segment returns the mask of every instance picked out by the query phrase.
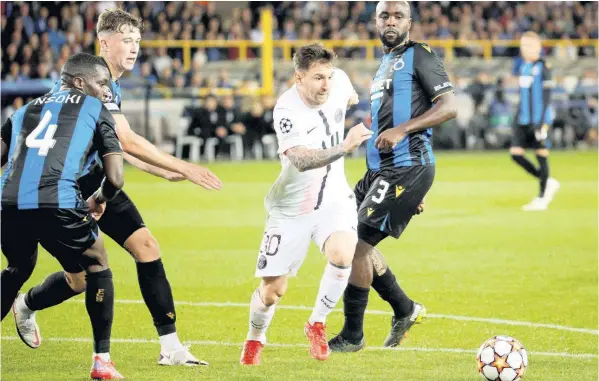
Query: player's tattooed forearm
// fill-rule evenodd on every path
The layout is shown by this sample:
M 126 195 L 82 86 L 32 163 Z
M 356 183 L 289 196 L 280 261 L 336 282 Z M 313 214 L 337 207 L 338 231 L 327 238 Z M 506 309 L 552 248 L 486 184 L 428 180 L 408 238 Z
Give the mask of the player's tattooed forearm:
M 286 155 L 295 167 L 301 172 L 317 168 L 323 167 L 335 161 L 344 156 L 343 145 L 337 145 L 327 149 L 310 149 L 301 146 L 292 148 L 286 151 Z

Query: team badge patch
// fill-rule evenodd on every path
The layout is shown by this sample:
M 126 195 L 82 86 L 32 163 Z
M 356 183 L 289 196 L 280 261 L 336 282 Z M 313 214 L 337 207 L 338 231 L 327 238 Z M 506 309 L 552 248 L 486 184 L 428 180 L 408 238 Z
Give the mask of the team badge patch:
M 260 271 L 261 270 L 265 268 L 267 264 L 267 260 L 266 256 L 262 255 L 261 255 L 258 260 L 257 267 Z
M 280 120 L 279 127 L 281 131 L 281 132 L 285 134 L 290 132 L 292 128 L 292 124 L 291 120 L 286 118 L 283 118 Z
M 343 114 L 341 109 L 340 108 L 336 110 L 335 115 L 335 119 L 336 123 L 340 123 L 342 120 L 342 118 Z

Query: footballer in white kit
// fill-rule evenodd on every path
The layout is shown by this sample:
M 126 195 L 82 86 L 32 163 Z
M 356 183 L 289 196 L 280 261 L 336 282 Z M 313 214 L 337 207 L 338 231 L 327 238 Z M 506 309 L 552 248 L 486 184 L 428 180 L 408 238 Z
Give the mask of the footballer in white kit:
M 353 192 L 346 179 L 343 158 L 372 136 L 372 132 L 361 124 L 352 128 L 344 140 L 345 114 L 349 105 L 357 103 L 357 95 L 347 75 L 341 70 L 333 67 L 334 53 L 318 44 L 302 46 L 294 56 L 295 84 L 278 99 L 273 116 L 282 168 L 281 173 L 264 200 L 268 215 L 263 239 L 260 247 L 255 275 L 263 280 L 251 297 L 249 330 L 240 361 L 245 365 L 259 365 L 262 348 L 266 341 L 266 330 L 274 314 L 275 306 L 286 291 L 287 277 L 296 275 L 304 260 L 311 241 L 315 242 L 328 260 L 321 282 L 314 309 L 303 330 L 310 341 L 310 355 L 319 360 L 326 360 L 330 353 L 326 337 L 325 320 L 340 298 L 348 282 L 353 255 L 357 242 L 357 210 Z
M 355 92 L 347 75 L 341 69 L 334 69 L 330 95 L 327 101 L 319 108 L 311 108 L 305 104 L 295 86 L 286 91 L 279 99 L 274 109 L 273 118 L 278 141 L 282 168 L 281 173 L 265 198 L 265 206 L 268 213 L 268 217 L 255 276 L 277 276 L 291 273 L 295 276 L 304 259 L 312 239 L 324 253 L 324 242 L 334 231 L 347 231 L 357 235 L 357 216 L 356 203 L 353 192 L 346 180 L 343 157 L 323 167 L 300 172 L 284 153 L 290 148 L 301 146 L 313 149 L 326 149 L 341 144 L 344 134 L 345 114 L 350 98 Z

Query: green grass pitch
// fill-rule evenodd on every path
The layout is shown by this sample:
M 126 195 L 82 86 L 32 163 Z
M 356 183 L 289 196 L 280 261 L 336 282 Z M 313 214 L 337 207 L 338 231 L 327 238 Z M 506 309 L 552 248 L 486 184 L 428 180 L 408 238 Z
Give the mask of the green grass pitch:
M 291 280 L 289 290 L 276 313 L 268 334 L 269 344 L 264 350 L 262 367 L 244 368 L 238 364 L 242 344 L 247 331 L 249 298 L 258 282 L 253 276 L 265 218 L 263 198 L 279 172 L 278 162 L 224 163 L 209 166 L 224 182 L 223 191 L 210 193 L 188 183 L 170 183 L 128 168 L 125 188 L 133 198 L 158 242 L 177 303 L 179 337 L 192 345 L 193 354 L 211 363 L 209 368 L 159 367 L 156 362 L 160 346 L 148 311 L 141 301 L 133 260 L 110 240 L 106 241 L 115 278 L 116 299 L 112 352 L 118 370 L 130 380 L 164 381 L 211 380 L 354 380 L 467 381 L 480 379 L 475 369 L 475 350 L 492 335 L 505 334 L 518 338 L 530 352 L 530 363 L 524 381 L 598 380 L 597 336 L 597 154 L 593 152 L 554 153 L 551 158 L 551 172 L 563 185 L 547 212 L 522 212 L 519 208 L 537 193 L 537 185 L 529 175 L 512 163 L 507 153 L 438 153 L 437 177 L 427 200 L 425 213 L 414 218 L 401 240 L 385 240 L 380 247 L 405 290 L 414 299 L 426 305 L 431 317 L 413 329 L 400 350 L 384 350 L 380 348 L 390 326 L 390 308 L 372 291 L 365 323 L 367 350 L 354 354 L 333 354 L 328 362 L 318 362 L 309 357 L 303 326 L 313 305 L 325 261 L 313 245 L 298 277 Z M 11 315 L 2 323 L 2 381 L 87 380 L 91 363 L 91 332 L 82 296 L 60 306 L 37 313 L 43 339 L 41 348 L 31 351 L 18 338 Z M 55 260 L 42 251 L 37 268 L 24 290 L 60 268 Z M 365 169 L 364 160 L 347 160 L 346 169 L 351 185 L 361 177 Z M 329 337 L 341 330 L 342 313 L 335 311 L 328 320 Z

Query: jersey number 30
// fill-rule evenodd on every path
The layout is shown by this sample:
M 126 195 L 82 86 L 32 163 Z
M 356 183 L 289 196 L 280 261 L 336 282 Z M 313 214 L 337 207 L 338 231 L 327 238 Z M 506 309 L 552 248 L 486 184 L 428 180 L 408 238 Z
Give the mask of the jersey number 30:
M 44 115 L 40 122 L 34 130 L 28 135 L 26 139 L 26 143 L 27 147 L 32 148 L 39 148 L 38 155 L 41 156 L 47 156 L 50 149 L 54 147 L 56 141 L 53 137 L 57 129 L 57 125 L 55 124 L 48 125 L 52 118 L 52 113 L 48 110 Z M 42 133 L 47 126 L 47 129 L 42 139 L 38 138 Z

